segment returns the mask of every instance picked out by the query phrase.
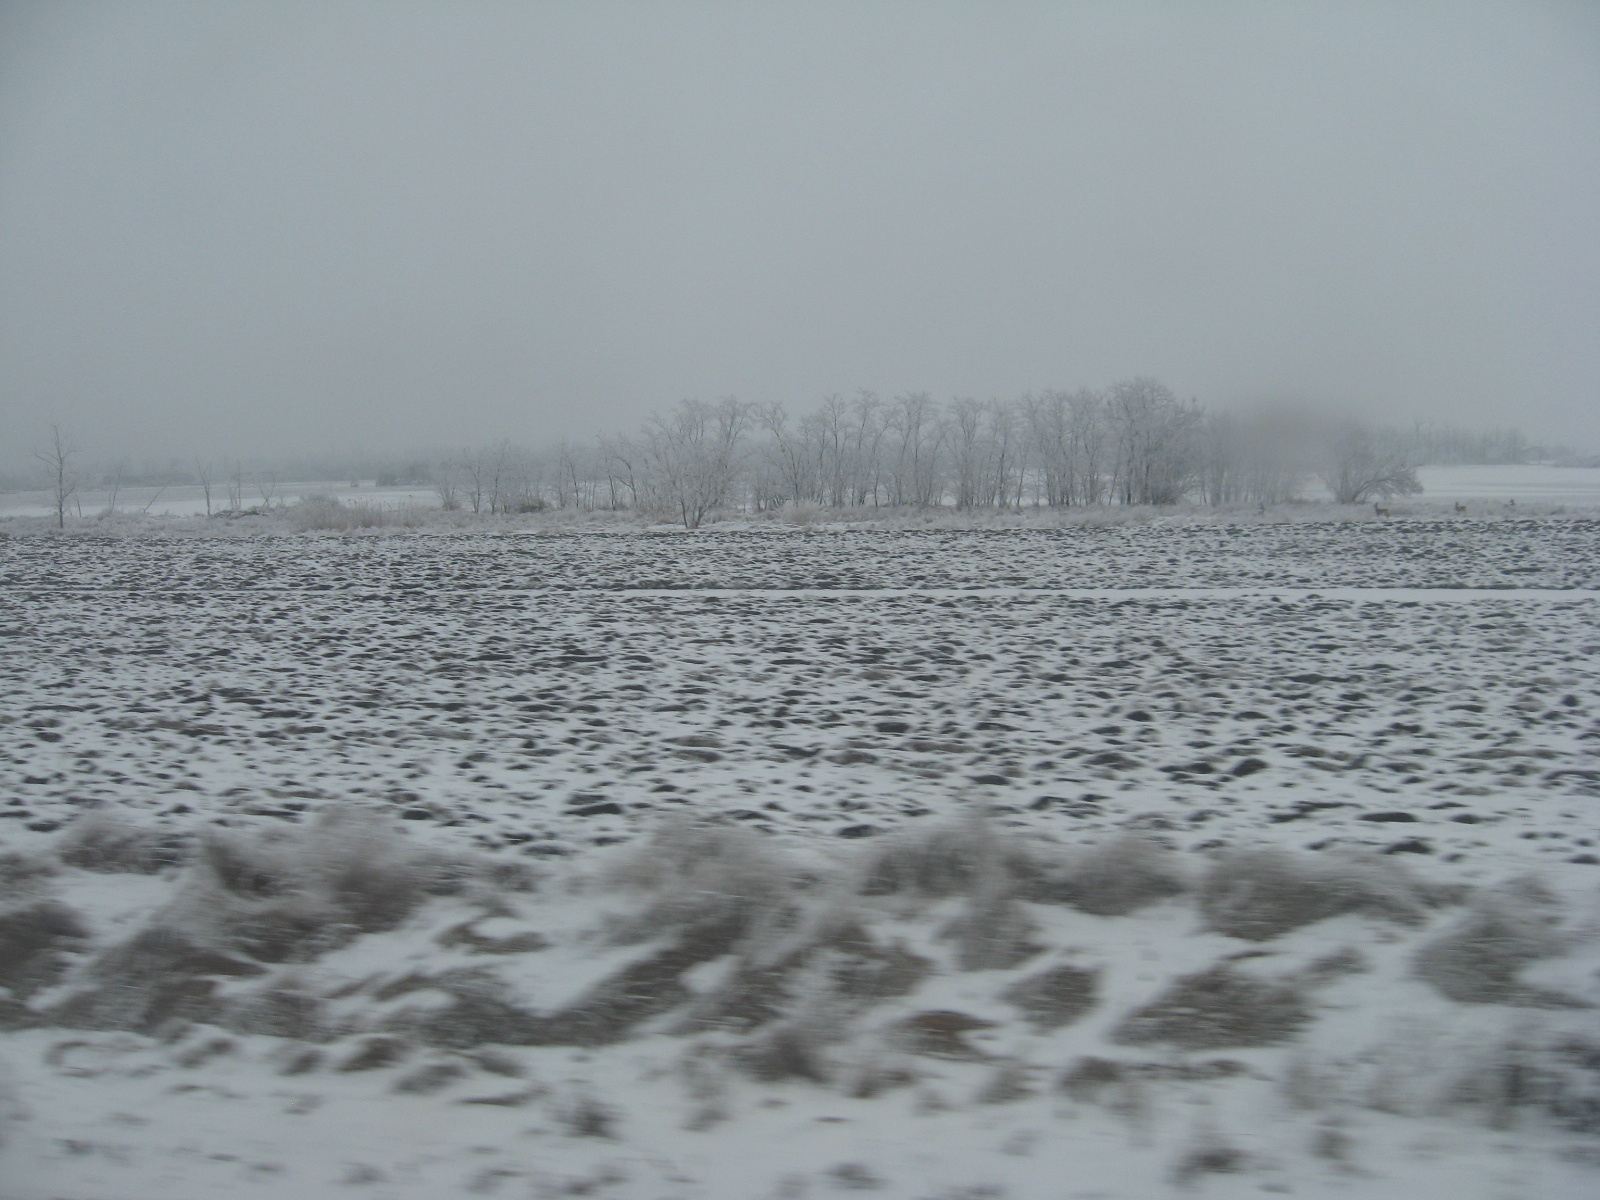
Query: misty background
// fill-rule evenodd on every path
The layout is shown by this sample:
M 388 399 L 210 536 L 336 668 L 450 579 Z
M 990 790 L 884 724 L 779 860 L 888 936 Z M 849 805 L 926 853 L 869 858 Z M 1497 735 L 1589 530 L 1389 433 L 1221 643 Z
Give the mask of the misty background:
M 1392 421 L 1517 428 L 1539 442 L 1600 450 L 1600 8 L 1582 4 L 1429 5 L 740 5 L 0 4 L 0 469 L 22 468 L 59 423 L 88 457 L 367 456 L 510 441 L 536 447 L 628 430 L 686 397 L 813 410 L 828 394 L 1000 398 L 1150 375 L 1217 412 L 1274 402 Z

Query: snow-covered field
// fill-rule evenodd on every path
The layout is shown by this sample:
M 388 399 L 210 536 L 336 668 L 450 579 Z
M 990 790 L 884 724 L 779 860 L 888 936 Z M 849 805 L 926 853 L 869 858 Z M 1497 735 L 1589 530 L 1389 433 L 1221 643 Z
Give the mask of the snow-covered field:
M 170 537 L 11 536 L 0 545 L 0 969 L 0 1059 L 9 1074 L 0 1192 L 7 1200 L 454 1196 L 1056 1198 L 1209 1195 L 1579 1197 L 1600 1191 L 1600 805 L 1600 522 L 1495 518 L 1045 530 Z
M 1546 464 L 1505 464 L 1501 465 L 1446 465 L 1419 467 L 1418 474 L 1426 495 L 1433 498 L 1465 501 L 1514 499 L 1521 503 L 1550 503 L 1592 507 L 1600 504 L 1600 468 L 1564 467 Z
M 115 495 L 108 489 L 89 490 L 74 498 L 73 512 L 87 518 L 113 512 L 119 516 L 140 515 L 175 517 L 205 516 L 208 508 L 204 489 L 192 484 L 161 487 L 140 486 L 119 489 Z M 431 487 L 405 486 L 378 486 L 370 480 L 352 486 L 349 480 L 332 481 L 287 482 L 271 487 L 271 505 L 292 505 L 310 497 L 331 497 L 345 503 L 398 508 L 438 508 L 439 497 Z M 53 516 L 54 511 L 52 495 L 45 491 L 0 493 L 0 518 Z M 213 512 L 221 512 L 227 505 L 227 487 L 220 482 L 212 485 L 210 506 Z M 240 506 L 250 508 L 266 503 L 260 489 L 253 485 L 243 490 Z

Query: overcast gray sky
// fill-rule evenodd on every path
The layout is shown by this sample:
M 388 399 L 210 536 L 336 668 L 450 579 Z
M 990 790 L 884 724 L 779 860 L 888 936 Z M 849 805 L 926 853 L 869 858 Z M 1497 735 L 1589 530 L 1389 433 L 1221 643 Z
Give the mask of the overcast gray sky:
M 1265 397 L 1348 404 L 1381 415 L 1521 425 L 1529 434 L 1600 450 L 1600 5 L 1547 3 L 1329 4 L 365 4 L 21 3 L 0 7 L 0 443 L 15 460 L 59 420 L 94 454 L 237 453 L 469 444 L 503 436 L 531 444 L 625 427 L 680 397 L 734 395 L 806 408 L 831 391 L 998 395 L 1150 374 L 1212 406 Z

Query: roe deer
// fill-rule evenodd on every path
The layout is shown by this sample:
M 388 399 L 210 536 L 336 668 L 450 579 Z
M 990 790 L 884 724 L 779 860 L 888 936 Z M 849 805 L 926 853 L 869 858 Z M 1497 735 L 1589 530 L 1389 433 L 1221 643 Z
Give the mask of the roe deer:
M 1373 507 L 1376 515 L 1381 518 L 1388 518 L 1390 515 L 1390 510 L 1380 506 L 1375 502 Z
M 1467 506 L 1457 500 L 1454 505 L 1454 509 L 1457 514 L 1463 514 L 1467 512 Z

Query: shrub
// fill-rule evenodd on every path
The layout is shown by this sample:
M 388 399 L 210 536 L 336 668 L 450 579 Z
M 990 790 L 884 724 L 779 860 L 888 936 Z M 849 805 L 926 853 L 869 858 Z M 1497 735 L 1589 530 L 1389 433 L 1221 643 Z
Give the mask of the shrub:
M 304 829 L 249 835 L 216 830 L 201 840 L 197 874 L 187 895 L 170 916 L 189 920 L 227 944 L 265 962 L 297 961 L 313 957 L 360 933 L 377 932 L 397 927 L 431 892 L 456 889 L 461 882 L 449 863 L 413 847 L 389 827 L 362 811 L 333 809 Z
M 735 1054 L 734 1061 L 755 1078 L 765 1082 L 776 1082 L 794 1079 L 804 1079 L 819 1083 L 827 1083 L 831 1077 L 831 1069 L 823 1050 L 825 1038 L 819 1024 L 808 1020 L 785 1021 L 762 1032 Z
M 68 965 L 68 953 L 81 947 L 89 933 L 78 912 L 54 900 L 38 900 L 0 910 L 0 984 L 22 1000 L 58 980 Z
M 619 1114 L 615 1109 L 602 1103 L 588 1091 L 579 1089 L 556 1109 L 555 1117 L 569 1136 L 610 1138 L 615 1136 L 615 1127 Z
M 1571 1007 L 1583 1002 L 1522 983 L 1518 976 L 1533 961 L 1559 953 L 1565 945 L 1556 930 L 1557 910 L 1554 898 L 1532 881 L 1515 881 L 1483 896 L 1453 927 L 1420 948 L 1413 959 L 1416 974 L 1450 999 L 1470 1003 Z
M 963 970 L 1008 969 L 1019 965 L 1040 952 L 1044 948 L 1032 940 L 1038 926 L 1013 896 L 1008 886 L 983 886 L 969 899 L 966 912 L 943 931 L 945 936 L 954 940 L 957 947 L 957 965 Z
M 56 842 L 56 855 L 63 863 L 92 871 L 151 874 L 182 863 L 187 856 L 186 839 L 149 826 L 137 824 L 107 809 L 98 809 L 87 813 L 77 819 Z
M 58 873 L 58 867 L 44 858 L 13 851 L 0 852 L 0 901 L 15 900 L 34 895 L 44 889 L 47 881 Z
M 1009 1060 L 998 1065 L 974 1095 L 974 1100 L 979 1103 L 990 1104 L 1007 1103 L 1022 1099 L 1032 1094 L 1032 1090 L 1028 1085 L 1028 1075 L 1026 1067 L 1020 1062 Z
M 1181 1187 L 1188 1187 L 1207 1174 L 1233 1174 L 1244 1170 L 1249 1158 L 1245 1153 L 1227 1144 L 1213 1131 L 1206 1131 L 1197 1136 L 1190 1148 L 1186 1150 L 1173 1167 L 1172 1176 L 1174 1183 Z
M 1176 856 L 1154 842 L 1135 836 L 1123 836 L 1103 844 L 1080 850 L 1055 863 L 1035 864 L 1022 892 L 1027 898 L 1047 903 L 1064 903 L 1096 916 L 1124 915 L 1146 905 L 1183 892 L 1187 883 Z
M 173 1021 L 214 1022 L 224 1009 L 217 995 L 217 979 L 257 976 L 265 972 L 258 964 L 199 943 L 191 935 L 157 923 L 95 957 L 87 972 L 89 987 L 73 995 L 51 1010 L 50 1016 L 56 1023 L 70 1027 L 126 1030 L 148 1034 Z
M 1267 981 L 1244 975 L 1224 962 L 1198 973 L 1178 978 L 1160 997 L 1125 1017 L 1112 1033 L 1112 1041 L 1128 1044 L 1162 1042 L 1186 1049 L 1273 1045 L 1290 1039 L 1312 1015 L 1301 992 L 1291 983 Z
M 1082 1102 L 1092 1102 L 1098 1100 L 1107 1089 L 1124 1082 L 1128 1075 L 1123 1065 L 1113 1060 L 1092 1056 L 1079 1056 L 1060 1078 L 1057 1085 L 1073 1099 Z
M 1023 979 L 1015 983 L 1002 994 L 1002 998 L 1019 1009 L 1036 1028 L 1042 1031 L 1054 1030 L 1079 1019 L 1095 1006 L 1099 973 L 1068 965 L 1060 965 Z
M 1325 859 L 1294 855 L 1276 849 L 1238 851 L 1218 857 L 1200 884 L 1197 904 L 1208 928 L 1227 935 L 1255 941 L 1267 940 L 1299 927 L 1334 916 L 1359 912 L 1413 925 L 1422 921 L 1429 898 L 1426 888 L 1390 859 L 1373 856 L 1343 856 Z
M 642 847 L 611 870 L 609 883 L 650 895 L 648 906 L 636 917 L 618 922 L 613 930 L 620 940 L 639 940 L 676 932 L 681 945 L 703 962 L 722 955 L 757 928 L 794 920 L 797 914 L 792 895 L 798 879 L 791 866 L 762 846 L 757 836 L 743 829 L 717 827 L 685 820 L 666 821 Z
M 872 896 L 905 895 L 934 898 L 971 894 L 984 885 L 992 886 L 1006 872 L 1006 849 L 984 822 L 975 819 L 952 824 L 904 830 L 881 839 L 869 852 L 858 888 L 860 894 Z

